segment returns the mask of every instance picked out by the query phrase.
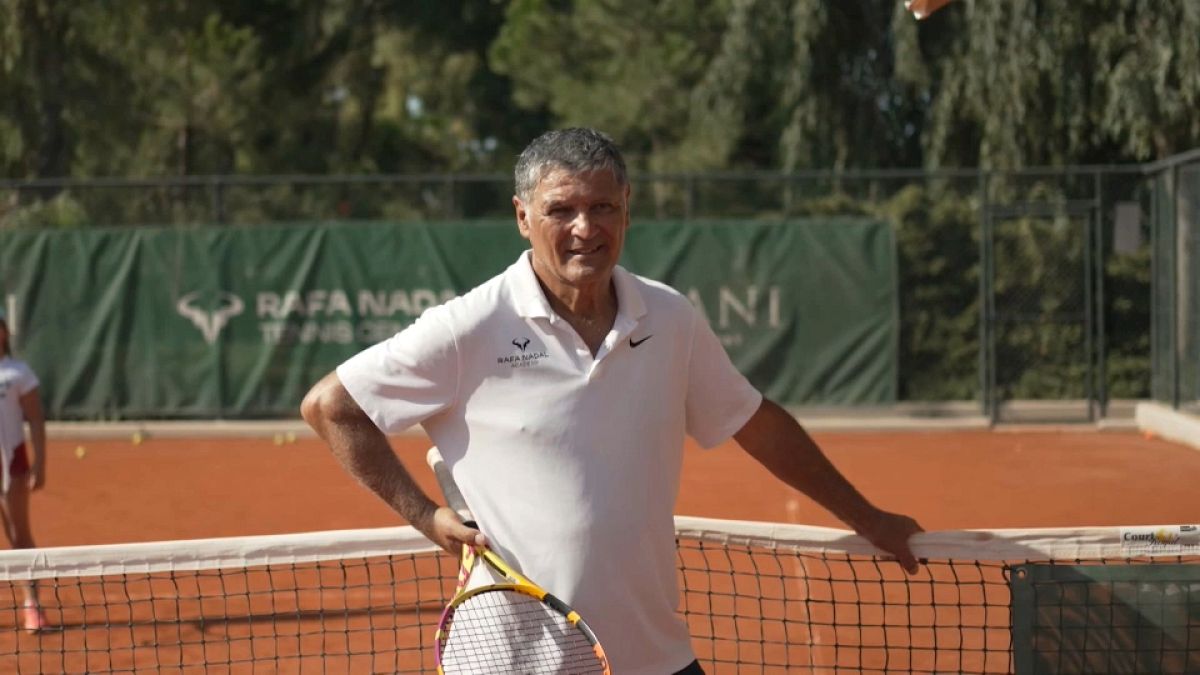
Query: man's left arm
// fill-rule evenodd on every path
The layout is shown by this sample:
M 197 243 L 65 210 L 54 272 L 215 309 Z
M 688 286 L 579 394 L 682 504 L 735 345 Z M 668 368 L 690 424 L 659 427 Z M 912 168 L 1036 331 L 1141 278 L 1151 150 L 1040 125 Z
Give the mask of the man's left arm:
M 46 451 L 45 447 L 46 437 L 44 413 L 38 387 L 20 396 L 19 400 L 22 411 L 30 429 L 30 444 L 32 453 L 30 472 L 30 489 L 37 490 L 44 486 L 46 474 Z
M 909 536 L 923 530 L 915 520 L 907 516 L 884 511 L 871 504 L 837 469 L 793 416 L 776 404 L 764 398 L 762 403 L 750 420 L 733 436 L 740 446 L 781 480 L 804 493 L 848 525 L 878 548 L 895 557 L 909 574 L 918 572 L 918 563 L 909 546 Z

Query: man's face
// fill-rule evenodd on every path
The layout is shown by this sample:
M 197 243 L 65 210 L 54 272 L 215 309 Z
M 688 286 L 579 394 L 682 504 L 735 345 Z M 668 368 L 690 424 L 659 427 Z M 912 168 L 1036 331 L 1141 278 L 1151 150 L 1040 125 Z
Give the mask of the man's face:
M 526 202 L 517 197 L 513 198 L 520 234 L 532 244 L 534 269 L 543 283 L 556 294 L 567 287 L 582 289 L 594 284 L 603 284 L 606 290 L 613 268 L 618 262 L 629 221 L 628 208 L 629 186 L 620 184 L 612 171 L 606 170 L 576 173 L 556 168 L 546 172 Z

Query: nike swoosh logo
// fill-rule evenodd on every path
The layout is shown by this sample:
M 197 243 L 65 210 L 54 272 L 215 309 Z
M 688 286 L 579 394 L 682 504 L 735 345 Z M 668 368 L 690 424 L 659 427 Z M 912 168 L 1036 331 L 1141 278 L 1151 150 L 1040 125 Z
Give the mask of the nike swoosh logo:
M 649 335 L 644 338 L 640 340 L 635 341 L 631 336 L 629 343 L 632 348 L 636 348 L 646 341 L 653 337 L 652 335 Z

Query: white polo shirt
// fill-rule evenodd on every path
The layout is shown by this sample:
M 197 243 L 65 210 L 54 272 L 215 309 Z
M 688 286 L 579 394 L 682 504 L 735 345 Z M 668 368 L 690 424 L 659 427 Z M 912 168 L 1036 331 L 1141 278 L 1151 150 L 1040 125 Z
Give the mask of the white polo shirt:
M 757 410 L 763 398 L 735 368 L 705 320 L 679 292 L 616 267 L 613 276 L 619 305 L 615 323 L 595 357 L 571 326 L 553 312 L 535 276 L 528 251 L 505 272 L 464 295 L 427 311 L 411 327 L 349 359 L 336 370 L 342 383 L 381 430 L 394 434 L 420 422 L 442 453 L 477 520 L 497 551 L 525 574 L 576 608 L 594 629 L 610 657 L 614 672 L 624 675 L 665 675 L 683 668 L 694 659 L 686 626 L 679 616 L 673 520 L 686 433 L 708 448 L 733 436 Z
M 4 354 L 0 359 L 0 459 L 3 463 L 0 469 L 0 492 L 7 493 L 10 482 L 9 469 L 15 448 L 25 442 L 24 426 L 25 420 L 20 398 L 39 386 L 39 381 L 36 375 L 25 362 Z

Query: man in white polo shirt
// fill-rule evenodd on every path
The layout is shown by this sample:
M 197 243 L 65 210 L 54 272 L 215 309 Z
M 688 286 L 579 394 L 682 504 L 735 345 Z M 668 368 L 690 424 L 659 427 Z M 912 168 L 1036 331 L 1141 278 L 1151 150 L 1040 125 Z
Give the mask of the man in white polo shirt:
M 543 134 L 526 148 L 516 164 L 514 204 L 518 229 L 532 247 L 504 272 L 460 297 L 425 312 L 411 327 L 351 358 L 311 389 L 301 413 L 350 472 L 435 543 L 456 554 L 464 543 L 488 543 L 526 574 L 581 612 L 605 646 L 615 674 L 660 675 L 700 673 L 678 608 L 673 519 L 685 435 L 710 448 L 731 437 L 781 479 L 810 496 L 911 571 L 917 566 L 906 540 L 921 529 L 913 519 L 874 508 L 832 465 L 794 419 L 777 405 L 763 398 L 734 367 L 705 320 L 679 292 L 616 266 L 629 224 L 630 188 L 623 159 L 611 139 L 591 129 L 570 129 Z M 398 461 L 385 437 L 419 423 L 439 448 L 487 538 L 424 495 Z

